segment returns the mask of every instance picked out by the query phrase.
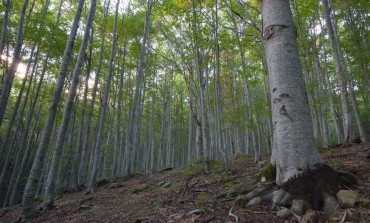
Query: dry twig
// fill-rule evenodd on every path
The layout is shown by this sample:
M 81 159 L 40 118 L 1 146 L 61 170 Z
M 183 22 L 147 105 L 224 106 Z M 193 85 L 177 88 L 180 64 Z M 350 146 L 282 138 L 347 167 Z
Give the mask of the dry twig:
M 344 223 L 347 216 L 347 211 L 345 209 L 344 215 L 340 223 Z
M 232 207 L 229 211 L 229 218 L 230 216 L 235 218 L 235 222 L 238 223 L 239 223 L 239 219 L 237 215 L 236 217 L 236 215 L 232 213 L 233 208 Z

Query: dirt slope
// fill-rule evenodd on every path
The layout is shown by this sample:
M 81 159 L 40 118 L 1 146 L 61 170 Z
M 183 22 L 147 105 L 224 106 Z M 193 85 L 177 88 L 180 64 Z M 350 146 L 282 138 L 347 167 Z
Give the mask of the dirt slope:
M 185 170 L 166 170 L 148 175 L 137 175 L 129 179 L 119 179 L 116 184 L 109 182 L 99 186 L 97 192 L 92 195 L 84 195 L 84 190 L 76 193 L 61 195 L 56 201 L 56 208 L 49 211 L 44 211 L 26 222 L 74 222 L 78 223 L 89 222 L 216 222 L 235 222 L 237 217 L 240 222 L 298 222 L 296 217 L 291 216 L 286 219 L 276 218 L 276 210 L 268 206 L 256 206 L 248 209 L 242 204 L 235 204 L 234 202 L 238 194 L 246 193 L 256 185 L 255 176 L 261 166 L 253 164 L 249 157 L 237 156 L 226 164 L 219 162 L 213 162 L 214 171 L 208 175 L 201 173 L 202 165 L 191 165 Z M 330 166 L 355 173 L 365 182 L 370 183 L 370 159 L 360 153 L 370 149 L 370 144 L 354 144 L 349 146 L 340 146 L 322 151 L 322 155 Z M 329 222 L 342 222 L 346 210 L 346 222 L 370 222 L 370 205 L 344 210 L 339 208 L 334 215 L 325 217 L 322 221 Z M 0 210 L 0 222 L 12 222 L 17 219 L 22 209 L 18 206 Z M 363 187 L 356 190 L 369 200 L 370 188 Z M 240 182 L 246 182 L 243 187 L 238 187 Z M 268 159 L 268 155 L 263 158 Z

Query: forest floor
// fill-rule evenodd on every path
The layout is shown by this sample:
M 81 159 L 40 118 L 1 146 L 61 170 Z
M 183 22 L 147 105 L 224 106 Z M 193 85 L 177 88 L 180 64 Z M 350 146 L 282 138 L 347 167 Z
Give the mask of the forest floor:
M 237 216 L 240 222 L 262 223 L 267 222 L 280 222 L 284 223 L 299 222 L 296 217 L 292 215 L 285 219 L 276 217 L 277 210 L 269 206 L 263 206 L 259 205 L 248 208 L 243 204 L 235 204 L 238 194 L 245 194 L 256 186 L 255 178 L 262 165 L 254 165 L 250 158 L 243 156 L 236 156 L 227 163 L 217 161 L 213 162 L 213 172 L 207 175 L 203 173 L 201 164 L 190 165 L 185 170 L 169 169 L 147 175 L 136 175 L 128 179 L 119 179 L 114 183 L 107 181 L 101 181 L 96 193 L 92 195 L 84 195 L 85 189 L 79 192 L 59 195 L 56 201 L 56 207 L 51 210 L 44 211 L 26 222 L 74 222 L 78 223 L 87 222 L 209 222 L 235 222 Z M 370 184 L 370 158 L 365 156 L 359 156 L 359 153 L 370 150 L 370 144 L 353 144 L 348 146 L 339 145 L 320 151 L 328 164 L 333 168 L 352 172 L 356 174 L 366 183 Z M 337 209 L 333 215 L 325 217 L 323 222 L 370 222 L 370 204 L 348 209 Z M 20 205 L 0 210 L 0 222 L 12 222 L 19 217 L 21 210 Z M 355 189 L 360 194 L 369 200 L 370 194 L 370 188 L 363 187 L 362 189 Z M 269 161 L 269 156 L 265 154 L 264 159 Z

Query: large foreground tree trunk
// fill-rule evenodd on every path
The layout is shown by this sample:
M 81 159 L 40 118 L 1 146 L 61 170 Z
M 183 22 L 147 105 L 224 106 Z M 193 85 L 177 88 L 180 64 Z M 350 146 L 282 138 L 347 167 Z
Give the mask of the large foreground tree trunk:
M 339 189 L 360 183 L 356 176 L 345 172 L 335 171 L 324 163 L 315 145 L 313 129 L 303 77 L 296 38 L 296 31 L 289 4 L 289 0 L 261 0 L 263 27 L 263 36 L 269 75 L 269 88 L 271 99 L 273 130 L 273 144 L 271 162 L 276 170 L 276 183 L 285 193 L 287 192 L 293 204 L 291 208 L 293 212 L 301 214 L 308 208 L 323 210 L 327 213 L 331 213 L 336 210 L 337 206 L 331 204 L 336 201 L 333 195 L 337 193 Z M 270 191 L 276 190 L 274 186 Z
M 296 38 L 296 30 L 292 16 L 288 0 L 265 0 L 261 2 L 263 25 L 263 35 L 269 74 L 269 80 L 272 109 L 273 131 L 274 140 L 271 161 L 276 168 L 276 181 L 279 186 L 287 181 L 293 176 L 324 162 L 319 154 L 315 144 L 307 97 L 305 90 L 304 83 Z

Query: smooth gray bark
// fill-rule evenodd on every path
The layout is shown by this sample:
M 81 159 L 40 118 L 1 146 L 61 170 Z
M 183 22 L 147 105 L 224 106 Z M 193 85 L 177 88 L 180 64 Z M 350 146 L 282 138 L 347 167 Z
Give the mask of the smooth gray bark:
M 167 137 L 167 141 L 166 160 L 166 166 L 169 167 L 173 167 L 174 163 L 173 162 L 174 160 L 172 159 L 173 155 L 172 136 L 172 97 L 172 93 L 169 87 L 169 90 L 168 95 L 169 93 L 168 100 L 168 118 Z
M 3 151 L 7 153 L 4 163 L 2 163 L 0 167 L 2 168 L 0 179 L 0 190 L 4 185 L 5 178 L 6 176 L 7 171 L 8 172 L 11 161 L 12 156 L 16 149 L 17 148 L 12 148 L 10 141 L 11 141 L 11 135 L 15 121 L 15 120 L 18 114 L 19 115 L 18 111 L 21 101 L 23 93 L 27 79 L 31 63 L 32 63 L 34 51 L 37 44 L 35 43 L 32 48 L 30 58 L 31 58 L 27 66 L 26 71 L 25 77 L 22 82 L 18 96 L 13 109 L 13 113 L 9 122 L 6 132 L 5 136 L 1 145 L 1 153 L 2 155 Z M 27 89 L 31 89 L 31 85 L 29 85 Z M 30 83 L 32 83 L 32 78 L 31 76 Z M 38 55 L 38 51 L 37 49 L 37 53 Z M 37 62 L 37 57 L 36 60 Z
M 263 36 L 269 75 L 270 93 L 272 101 L 272 116 L 273 122 L 274 140 L 271 161 L 276 168 L 276 183 L 279 185 L 287 181 L 293 176 L 303 171 L 314 167 L 315 164 L 324 163 L 315 145 L 307 98 L 305 90 L 296 37 L 296 31 L 289 4 L 289 0 L 263 0 L 261 2 L 263 25 Z
M 326 147 L 330 144 L 329 137 L 329 131 L 328 127 L 327 118 L 328 109 L 326 105 L 323 102 L 330 100 L 329 97 L 325 97 L 326 93 L 325 95 L 324 89 L 327 89 L 327 83 L 326 85 L 325 75 L 323 74 L 318 55 L 317 46 L 316 48 L 316 43 L 313 43 L 314 63 L 315 70 L 316 74 L 316 78 L 318 82 L 318 92 L 319 101 L 321 102 L 319 106 L 321 119 L 321 130 L 323 142 Z
M 215 53 L 216 61 L 215 78 L 214 85 L 215 90 L 214 97 L 215 103 L 214 107 L 215 113 L 215 130 L 216 134 L 215 134 L 217 149 L 217 153 L 222 155 L 223 161 L 226 162 L 227 158 L 225 151 L 225 134 L 222 115 L 222 105 L 220 97 L 221 86 L 220 85 L 220 72 L 221 68 L 220 55 L 220 50 L 218 34 L 218 29 L 217 29 L 219 25 L 218 10 L 219 10 L 218 1 L 216 0 L 216 6 L 215 4 L 216 9 L 215 16 L 215 33 L 216 49 Z
M 363 121 L 362 122 L 360 111 L 358 107 L 358 103 L 356 98 L 355 93 L 353 89 L 354 88 L 353 83 L 353 81 L 350 81 L 349 86 L 350 96 L 351 102 L 354 112 L 357 125 L 359 132 L 360 137 L 362 142 L 366 143 L 369 142 L 368 137 L 366 133 Z
M 331 113 L 333 116 L 334 124 L 336 132 L 337 139 L 337 143 L 339 143 L 343 142 L 344 135 L 341 127 L 339 123 L 339 121 L 338 112 L 337 112 L 334 104 L 334 100 L 333 96 L 332 89 L 328 72 L 328 68 L 326 50 L 324 32 L 321 32 L 321 37 L 323 44 L 322 43 L 323 51 L 324 73 L 324 86 L 326 90 L 327 88 L 327 92 L 330 108 Z M 321 18 L 319 18 L 320 27 L 323 29 L 323 24 L 322 26 Z M 318 11 L 317 14 L 319 14 Z M 318 62 L 317 60 L 316 63 Z
M 91 95 L 91 99 L 86 119 L 86 125 L 84 131 L 84 138 L 80 164 L 79 170 L 79 174 L 78 183 L 80 185 L 84 184 L 87 180 L 87 176 L 88 156 L 88 151 L 90 144 L 90 137 L 92 122 L 92 116 L 95 104 L 96 97 L 97 93 L 99 80 L 101 72 L 104 51 L 105 45 L 105 32 L 107 20 L 109 5 L 110 7 L 110 0 L 107 0 L 105 6 L 104 19 L 102 28 L 101 33 L 102 37 L 100 47 L 100 52 L 97 71 L 96 72 L 94 84 Z
M 32 89 L 32 82 L 36 68 L 38 54 L 39 52 L 39 47 L 36 52 L 36 55 L 34 59 L 34 64 L 31 74 L 26 94 L 24 97 L 23 105 L 19 113 L 18 109 L 21 101 L 23 92 L 28 75 L 30 65 L 33 61 L 32 59 L 29 62 L 26 70 L 26 74 L 21 87 L 14 109 L 11 122 L 10 121 L 8 131 L 11 131 L 11 127 L 13 124 L 16 115 L 22 117 L 29 98 L 31 87 Z M 16 178 L 19 171 L 19 167 L 24 153 L 25 147 L 19 147 L 17 153 L 16 158 L 14 162 L 13 168 L 10 180 L 8 184 L 8 188 L 6 196 L 4 202 L 3 207 L 8 206 L 9 199 L 11 191 L 13 190 Z M 8 143 L 8 138 L 4 139 L 4 144 L 10 152 L 14 152 L 17 150 L 17 146 L 15 146 L 18 132 L 18 126 L 20 126 L 23 118 L 19 118 L 17 126 L 17 129 L 14 134 L 13 138 L 12 143 Z M 3 176 L 5 176 L 3 172 L 6 172 L 8 167 L 4 166 L 0 179 L 0 185 L 2 185 L 4 180 Z M 31 53 L 31 59 L 32 58 L 34 48 Z M 4 162 L 7 163 L 8 159 Z M 7 131 L 7 136 L 9 137 Z
M 198 113 L 199 119 L 198 127 L 199 135 L 201 139 L 200 149 L 203 156 L 202 157 L 205 162 L 205 173 L 209 173 L 210 169 L 209 154 L 208 147 L 208 143 L 206 127 L 206 116 L 205 111 L 203 81 L 204 72 L 202 68 L 203 65 L 201 59 L 201 54 L 198 41 L 200 37 L 198 31 L 198 23 L 197 25 L 198 18 L 196 10 L 195 0 L 192 0 L 192 5 L 193 9 L 192 14 L 192 26 L 194 42 L 195 66 L 197 74 L 198 100 Z
M 67 44 L 63 55 L 62 62 L 58 75 L 58 77 L 54 91 L 51 100 L 42 135 L 39 145 L 31 170 L 23 196 L 22 205 L 23 205 L 22 212 L 22 217 L 27 218 L 35 213 L 34 202 L 34 197 L 36 192 L 38 181 L 40 177 L 40 170 L 43 164 L 45 157 L 45 153 L 50 141 L 50 138 L 53 127 L 57 109 L 61 96 L 67 72 L 68 67 L 71 57 L 76 34 L 78 29 L 78 24 L 81 16 L 82 10 L 85 0 L 79 0 L 76 12 Z
M 78 172 L 80 164 L 82 150 L 83 148 L 83 133 L 85 121 L 85 117 L 87 101 L 87 96 L 89 88 L 88 84 L 90 76 L 92 59 L 92 42 L 93 37 L 92 33 L 93 29 L 91 29 L 91 33 L 89 54 L 87 63 L 86 68 L 86 73 L 84 89 L 82 106 L 81 111 L 78 130 L 76 150 L 73 159 L 71 174 L 71 183 L 72 191 L 78 191 Z
M 12 84 L 17 67 L 20 62 L 21 58 L 22 43 L 23 43 L 24 22 L 26 11 L 28 4 L 29 0 L 24 0 L 22 7 L 20 16 L 18 24 L 18 28 L 15 46 L 14 48 L 14 52 L 12 56 L 12 61 L 9 69 L 6 71 L 4 83 L 3 83 L 0 96 L 0 125 L 1 127 L 6 108 Z
M 25 169 L 30 152 L 31 148 L 31 144 L 33 137 L 30 137 L 29 141 L 26 146 L 26 144 L 21 144 L 20 149 L 24 146 L 26 147 L 23 156 L 21 164 L 19 168 L 15 182 L 10 195 L 9 201 L 9 205 L 14 205 L 18 202 L 16 197 L 17 193 L 19 193 L 18 189 L 20 182 L 22 176 L 24 176 Z M 37 123 L 39 119 L 40 115 L 39 116 L 41 109 L 41 105 L 40 105 L 35 118 L 34 125 L 31 132 L 31 136 L 35 135 Z M 30 120 L 27 120 L 27 124 L 25 128 L 24 129 L 28 132 L 28 129 L 31 122 L 31 118 L 30 116 Z M 22 139 L 27 137 L 28 133 L 27 132 L 27 136 L 24 132 Z M 32 112 L 27 112 L 33 114 L 33 110 Z M 37 140 L 37 136 L 35 140 L 36 142 Z M 26 129 L 27 126 L 27 131 Z
M 113 72 L 114 59 L 116 51 L 117 31 L 116 33 L 117 28 L 118 12 L 120 1 L 118 0 L 116 4 L 113 35 L 112 41 L 112 45 L 110 55 L 108 74 L 103 95 L 103 101 L 101 107 L 101 111 L 99 124 L 97 133 L 96 142 L 93 152 L 94 152 L 93 164 L 88 186 L 87 193 L 94 193 L 96 189 L 96 180 L 97 180 L 100 163 L 100 152 L 103 134 L 104 128 L 105 116 L 107 111 L 108 103 L 108 96 L 110 88 L 111 80 L 112 80 Z
M 0 47 L 0 55 L 2 55 L 4 49 L 6 44 L 8 28 L 8 24 L 9 14 L 11 7 L 11 0 L 7 0 L 5 5 L 5 9 L 3 19 L 2 17 L 3 22 L 2 33 L 1 32 Z
M 340 52 L 340 47 L 338 41 L 335 37 L 334 29 L 333 26 L 330 15 L 330 9 L 328 4 L 328 0 L 321 0 L 324 7 L 324 15 L 328 32 L 332 53 L 335 71 L 339 79 L 339 88 L 341 93 L 340 96 L 342 108 L 344 136 L 344 140 L 349 140 L 353 135 L 352 130 L 353 132 L 352 125 L 352 120 L 349 107 L 347 87 L 348 87 L 347 80 L 346 68 L 345 67 L 344 60 L 341 56 L 339 50 Z
M 115 178 L 118 176 L 119 162 L 120 162 L 119 158 L 119 155 L 121 151 L 121 145 L 122 147 L 120 136 L 121 138 L 121 131 L 122 133 L 121 126 L 121 118 L 122 108 L 123 92 L 124 78 L 125 68 L 126 56 L 127 52 L 126 51 L 126 47 L 127 41 L 125 41 L 125 45 L 124 47 L 122 65 L 121 72 L 119 80 L 118 95 L 118 102 L 116 120 L 115 145 L 113 158 L 112 177 Z
M 136 86 L 132 106 L 129 117 L 130 117 L 128 124 L 126 140 L 125 152 L 124 175 L 127 176 L 131 175 L 133 173 L 132 166 L 133 162 L 132 157 L 138 137 L 140 133 L 138 132 L 140 119 L 140 112 L 141 94 L 143 82 L 143 78 L 144 60 L 146 52 L 146 44 L 148 36 L 148 32 L 150 24 L 150 20 L 151 12 L 153 4 L 152 0 L 147 0 L 147 4 L 146 15 L 142 40 L 140 56 L 136 80 Z
M 59 168 L 62 153 L 66 139 L 67 132 L 71 117 L 74 100 L 76 96 L 80 75 L 84 61 L 85 57 L 85 52 L 87 48 L 90 29 L 91 29 L 95 14 L 96 8 L 96 0 L 91 0 L 89 13 L 86 24 L 82 42 L 80 48 L 76 64 L 73 72 L 71 84 L 69 88 L 68 94 L 64 109 L 61 123 L 59 129 L 55 147 L 54 146 L 53 154 L 51 162 L 45 187 L 44 199 L 40 207 L 44 209 L 49 209 L 53 208 L 55 188 L 56 179 Z

